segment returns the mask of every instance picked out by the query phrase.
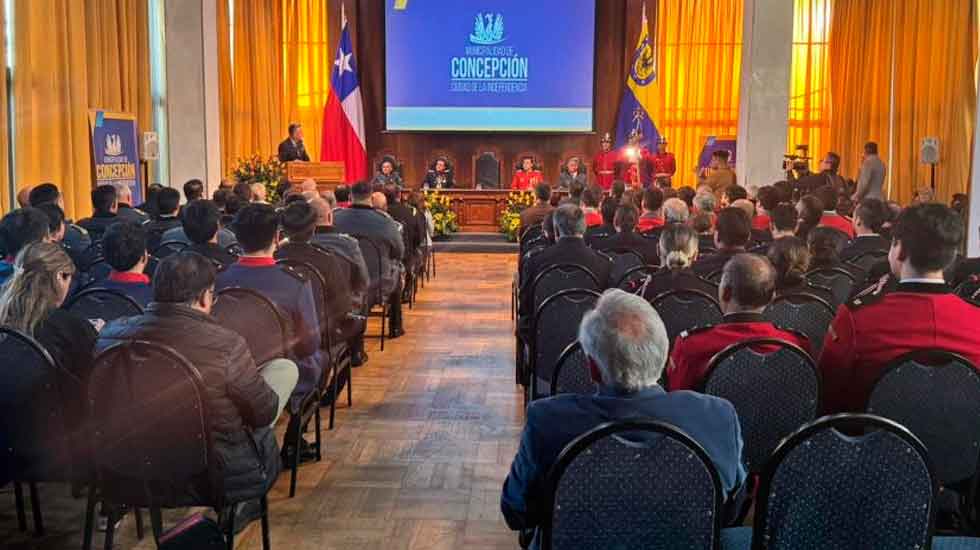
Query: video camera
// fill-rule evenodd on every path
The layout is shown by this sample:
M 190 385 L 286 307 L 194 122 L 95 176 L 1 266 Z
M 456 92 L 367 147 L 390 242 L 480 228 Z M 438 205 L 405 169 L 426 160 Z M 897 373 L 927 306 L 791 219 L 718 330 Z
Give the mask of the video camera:
M 793 181 L 810 173 L 810 161 L 813 159 L 808 155 L 809 146 L 805 144 L 800 144 L 795 147 L 796 154 L 785 153 L 781 169 L 786 172 L 787 180 Z

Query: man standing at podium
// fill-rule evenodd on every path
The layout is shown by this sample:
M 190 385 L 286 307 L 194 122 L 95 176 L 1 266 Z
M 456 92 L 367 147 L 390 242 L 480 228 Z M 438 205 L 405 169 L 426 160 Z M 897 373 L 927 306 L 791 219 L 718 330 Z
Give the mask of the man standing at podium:
M 291 123 L 288 128 L 289 133 L 289 137 L 281 143 L 278 148 L 278 158 L 283 163 L 295 161 L 300 161 L 309 162 L 310 158 L 304 147 L 302 126 L 297 123 Z

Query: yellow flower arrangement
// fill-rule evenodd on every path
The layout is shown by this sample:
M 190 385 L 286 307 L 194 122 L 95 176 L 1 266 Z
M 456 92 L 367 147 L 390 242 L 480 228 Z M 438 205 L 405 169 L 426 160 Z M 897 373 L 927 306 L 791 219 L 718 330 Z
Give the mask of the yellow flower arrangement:
M 506 208 L 499 221 L 500 232 L 506 235 L 509 242 L 517 242 L 520 229 L 520 215 L 523 210 L 533 205 L 535 201 L 533 192 L 529 191 L 511 191 L 508 195 L 508 203 Z
M 435 236 L 446 236 L 458 232 L 459 228 L 456 213 L 452 210 L 452 206 L 450 197 L 441 193 L 437 190 L 430 190 L 425 192 L 425 204 L 427 209 L 431 212 L 433 219 L 433 232 Z

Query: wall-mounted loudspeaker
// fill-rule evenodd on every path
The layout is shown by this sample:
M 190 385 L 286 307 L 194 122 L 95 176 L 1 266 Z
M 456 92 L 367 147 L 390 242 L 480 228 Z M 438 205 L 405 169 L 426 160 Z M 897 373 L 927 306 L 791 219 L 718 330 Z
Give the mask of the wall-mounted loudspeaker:
M 934 165 L 939 163 L 940 156 L 939 141 L 938 137 L 927 137 L 922 140 L 920 148 L 920 156 L 922 164 L 930 164 Z
M 141 159 L 145 161 L 154 161 L 159 160 L 160 155 L 159 144 L 159 135 L 155 132 L 144 132 L 142 135 L 142 145 L 140 149 L 141 155 Z

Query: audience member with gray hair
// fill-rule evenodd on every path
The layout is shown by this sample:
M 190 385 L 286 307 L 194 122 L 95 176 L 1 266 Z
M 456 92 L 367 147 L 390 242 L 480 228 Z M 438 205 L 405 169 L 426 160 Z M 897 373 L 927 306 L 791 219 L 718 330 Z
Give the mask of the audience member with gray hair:
M 712 193 L 706 193 L 700 192 L 693 198 L 694 207 L 698 213 L 714 213 L 717 207 L 717 197 Z
M 763 311 L 773 299 L 776 286 L 776 270 L 766 258 L 756 254 L 742 253 L 734 256 L 724 266 L 718 292 L 718 298 L 724 315 L 722 323 L 709 327 L 683 332 L 674 344 L 668 376 L 670 390 L 699 390 L 704 383 L 711 360 L 716 354 L 733 344 L 754 338 L 767 338 L 781 340 L 797 346 L 810 353 L 810 343 L 805 336 L 778 328 L 764 318 Z M 762 345 L 752 348 L 761 353 L 776 351 L 772 345 Z
M 669 198 L 664 202 L 663 207 L 664 220 L 666 224 L 677 223 L 682 224 L 688 221 L 690 214 L 687 204 L 682 200 L 678 198 Z
M 607 253 L 622 253 L 627 250 L 635 252 L 640 255 L 644 262 L 649 265 L 658 265 L 659 259 L 657 241 L 651 238 L 642 236 L 635 231 L 639 217 L 639 212 L 636 207 L 631 204 L 625 204 L 618 207 L 614 216 L 614 226 L 617 233 L 596 243 L 595 248 Z M 610 283 L 616 284 L 617 280 Z
M 741 458 L 743 444 L 738 419 L 733 406 L 723 399 L 686 391 L 667 393 L 658 383 L 663 370 L 669 347 L 665 328 L 657 312 L 641 297 L 615 289 L 603 293 L 594 310 L 584 316 L 579 327 L 579 340 L 587 357 L 587 367 L 597 386 L 596 393 L 589 395 L 566 394 L 532 402 L 527 411 L 527 418 L 520 445 L 503 488 L 501 507 L 506 523 L 514 530 L 534 529 L 541 525 L 547 491 L 545 482 L 549 472 L 563 449 L 577 437 L 606 422 L 631 419 L 644 419 L 665 422 L 676 426 L 701 444 L 718 470 L 724 490 L 730 495 L 741 486 L 747 476 Z

